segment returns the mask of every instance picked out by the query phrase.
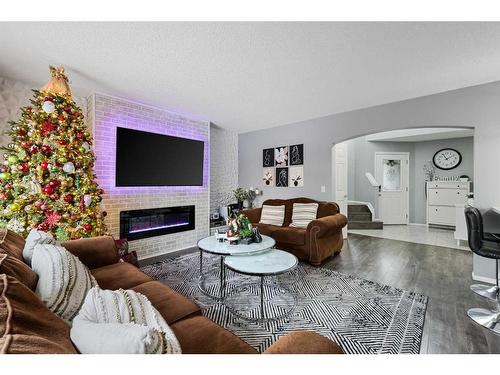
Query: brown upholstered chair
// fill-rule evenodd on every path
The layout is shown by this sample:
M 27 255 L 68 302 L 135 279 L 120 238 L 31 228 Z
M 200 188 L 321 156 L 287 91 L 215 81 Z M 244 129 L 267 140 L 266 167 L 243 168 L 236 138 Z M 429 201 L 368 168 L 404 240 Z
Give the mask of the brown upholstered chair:
M 254 226 L 258 228 L 261 234 L 267 235 L 275 239 L 277 248 L 291 252 L 300 259 L 308 262 L 314 265 L 320 265 L 324 260 L 333 255 L 340 253 L 343 245 L 342 229 L 347 223 L 347 219 L 344 215 L 340 214 L 338 205 L 334 202 L 322 202 L 307 198 L 297 198 L 288 200 L 276 199 L 269 199 L 262 204 L 276 206 L 285 205 L 285 216 L 283 226 L 278 226 L 266 224 L 259 224 L 260 220 L 262 208 L 248 209 L 242 211 L 250 220 Z M 293 203 L 319 203 L 316 221 L 314 219 L 305 229 L 292 227 L 288 226 L 292 223 Z

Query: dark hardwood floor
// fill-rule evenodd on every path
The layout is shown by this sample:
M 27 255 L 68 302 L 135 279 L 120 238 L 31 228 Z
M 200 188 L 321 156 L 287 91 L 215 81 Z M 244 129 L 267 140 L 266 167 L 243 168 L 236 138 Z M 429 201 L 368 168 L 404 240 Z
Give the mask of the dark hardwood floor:
M 429 299 L 421 348 L 421 353 L 500 353 L 500 337 L 479 326 L 469 319 L 465 311 L 472 307 L 496 307 L 470 291 L 472 264 L 472 253 L 455 249 L 418 244 L 359 235 L 350 234 L 340 255 L 329 260 L 323 266 L 340 272 L 354 275 L 362 278 L 427 295 Z

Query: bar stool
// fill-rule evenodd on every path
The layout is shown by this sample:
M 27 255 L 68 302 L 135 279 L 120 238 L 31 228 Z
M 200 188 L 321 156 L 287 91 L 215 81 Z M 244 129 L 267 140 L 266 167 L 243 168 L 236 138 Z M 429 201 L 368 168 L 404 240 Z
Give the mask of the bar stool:
M 495 275 L 496 285 L 492 286 L 481 284 L 475 284 L 471 285 L 471 290 L 477 294 L 490 300 L 496 301 L 498 305 L 496 310 L 491 310 L 480 308 L 470 308 L 467 313 L 469 317 L 477 323 L 500 335 L 500 291 L 498 279 L 498 261 L 500 258 L 500 236 L 497 234 L 483 232 L 483 225 L 482 216 L 480 212 L 477 208 L 469 206 L 465 208 L 465 215 L 468 232 L 468 238 L 469 246 L 474 253 L 480 256 L 492 259 L 495 259 L 496 267 L 496 271 Z

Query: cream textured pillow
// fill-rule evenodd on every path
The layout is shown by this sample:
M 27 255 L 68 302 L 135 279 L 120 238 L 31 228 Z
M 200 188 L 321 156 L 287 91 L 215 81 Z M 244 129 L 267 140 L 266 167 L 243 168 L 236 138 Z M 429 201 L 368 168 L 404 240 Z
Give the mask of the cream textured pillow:
M 177 339 L 172 331 L 161 315 L 144 295 L 131 290 L 120 289 L 115 291 L 92 288 L 88 293 L 84 303 L 78 315 L 74 319 L 71 331 L 71 339 L 80 352 L 86 354 L 96 353 L 119 354 L 177 354 L 182 352 Z
M 97 282 L 83 263 L 75 256 L 70 253 L 64 248 L 60 246 L 43 244 L 39 244 L 35 246 L 32 259 L 32 268 L 39 277 L 36 289 L 36 293 L 44 302 L 51 311 L 70 324 L 80 309 L 87 293 L 92 287 L 97 286 Z
M 269 224 L 278 226 L 282 226 L 284 221 L 285 213 L 285 205 L 277 206 L 263 205 L 261 215 L 260 224 Z
M 29 233 L 26 239 L 25 245 L 23 251 L 23 258 L 27 264 L 31 265 L 32 258 L 34 249 L 37 244 L 57 244 L 57 242 L 50 233 L 48 233 L 34 229 L 32 229 Z
M 317 218 L 317 213 L 319 205 L 318 203 L 293 203 L 292 222 L 289 227 L 303 228 L 307 228 L 309 223 Z

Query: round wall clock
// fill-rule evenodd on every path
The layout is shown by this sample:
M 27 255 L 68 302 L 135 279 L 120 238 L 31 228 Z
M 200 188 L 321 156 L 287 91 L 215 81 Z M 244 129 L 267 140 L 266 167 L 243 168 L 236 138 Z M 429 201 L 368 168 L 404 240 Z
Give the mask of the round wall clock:
M 445 148 L 436 152 L 433 157 L 433 164 L 438 168 L 444 170 L 450 170 L 455 168 L 461 163 L 462 159 L 460 152 L 454 149 L 449 148 Z

